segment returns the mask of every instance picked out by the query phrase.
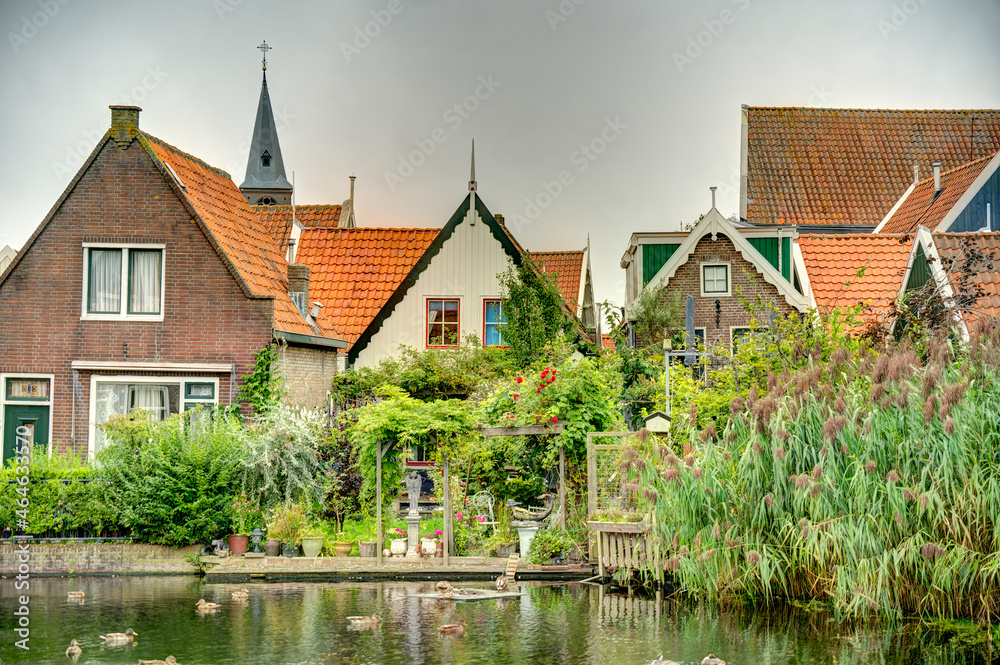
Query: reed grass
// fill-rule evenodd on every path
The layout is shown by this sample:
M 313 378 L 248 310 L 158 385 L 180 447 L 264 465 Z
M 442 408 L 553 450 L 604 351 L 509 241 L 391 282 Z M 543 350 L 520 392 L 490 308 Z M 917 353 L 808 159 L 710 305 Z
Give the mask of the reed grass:
M 637 503 L 653 519 L 652 549 L 661 555 L 643 572 L 658 578 L 666 570 L 684 593 L 723 602 L 810 599 L 828 603 L 839 619 L 877 618 L 894 622 L 908 615 L 960 617 L 991 623 L 1000 617 L 1000 328 L 988 325 L 964 349 L 947 340 L 937 340 L 919 354 L 902 344 L 880 352 L 839 353 L 769 381 L 769 392 L 733 402 L 733 416 L 719 438 L 691 436 L 683 456 L 655 437 L 639 438 L 622 454 L 622 466 L 634 485 Z

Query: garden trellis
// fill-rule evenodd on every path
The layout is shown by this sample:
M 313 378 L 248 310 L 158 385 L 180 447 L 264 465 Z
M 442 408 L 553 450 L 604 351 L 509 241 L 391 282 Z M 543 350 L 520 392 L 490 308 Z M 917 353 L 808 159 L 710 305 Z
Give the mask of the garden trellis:
M 485 427 L 480 431 L 484 437 L 504 437 L 557 435 L 562 433 L 564 428 L 563 424 L 556 424 L 549 426 L 490 427 Z M 559 449 L 559 528 L 565 530 L 566 499 L 565 492 L 565 479 L 566 467 L 564 446 L 560 444 Z

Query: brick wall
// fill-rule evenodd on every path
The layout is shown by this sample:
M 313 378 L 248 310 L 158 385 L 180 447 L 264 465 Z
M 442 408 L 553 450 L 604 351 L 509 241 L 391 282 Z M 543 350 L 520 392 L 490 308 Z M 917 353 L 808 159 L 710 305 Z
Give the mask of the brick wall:
M 198 553 L 200 546 L 195 545 L 178 548 L 157 545 L 122 543 L 95 543 L 51 544 L 32 543 L 29 547 L 29 575 L 50 574 L 62 575 L 77 574 L 124 574 L 147 573 L 172 574 L 186 573 L 197 574 L 200 568 L 188 560 L 187 556 Z M 8 541 L 0 543 L 0 569 L 6 575 L 13 575 L 19 568 L 19 555 L 17 546 Z
M 238 377 L 252 367 L 255 353 L 271 340 L 271 302 L 246 298 L 236 281 L 144 150 L 134 141 L 124 152 L 113 142 L 108 142 L 0 289 L 0 372 L 54 373 L 52 397 L 53 426 L 49 436 L 57 451 L 87 452 L 90 375 L 81 372 L 75 381 L 69 364 L 74 360 L 233 363 Z M 152 242 L 165 244 L 164 322 L 81 321 L 84 242 Z M 220 401 L 227 404 L 234 396 L 233 375 L 220 376 Z
M 287 390 L 287 401 L 295 405 L 307 407 L 323 406 L 327 401 L 327 392 L 332 387 L 332 383 L 337 371 L 337 354 L 331 351 L 294 346 L 280 346 L 279 351 L 278 367 Z
M 698 243 L 694 252 L 686 263 L 679 268 L 669 282 L 665 297 L 679 291 L 685 301 L 688 295 L 694 296 L 695 328 L 705 328 L 705 344 L 708 349 L 720 344 L 731 349 L 730 326 L 749 326 L 754 316 L 744 309 L 743 301 L 753 303 L 758 296 L 766 303 L 775 303 L 779 314 L 789 314 L 797 311 L 788 304 L 775 286 L 767 282 L 753 264 L 746 260 L 728 237 L 719 234 L 714 242 L 710 235 L 706 235 Z M 730 296 L 701 297 L 701 268 L 703 263 L 729 263 Z M 716 299 L 720 306 L 719 321 L 716 325 Z M 767 312 L 762 315 L 762 324 L 767 324 Z M 644 345 L 647 340 L 639 340 L 640 345 Z

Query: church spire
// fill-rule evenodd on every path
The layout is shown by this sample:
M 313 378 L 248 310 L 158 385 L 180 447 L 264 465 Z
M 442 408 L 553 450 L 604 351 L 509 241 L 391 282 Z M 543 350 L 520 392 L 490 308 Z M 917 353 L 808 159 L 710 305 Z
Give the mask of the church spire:
M 272 49 L 265 41 L 257 48 L 262 51 L 262 85 L 248 159 L 245 179 L 239 188 L 250 205 L 291 205 L 292 186 L 286 177 L 266 80 L 267 60 L 267 51 Z

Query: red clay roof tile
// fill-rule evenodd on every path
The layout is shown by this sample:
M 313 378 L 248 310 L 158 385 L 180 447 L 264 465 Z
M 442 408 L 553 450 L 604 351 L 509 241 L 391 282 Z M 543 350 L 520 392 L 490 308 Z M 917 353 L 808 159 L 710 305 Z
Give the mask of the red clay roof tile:
M 292 222 L 292 206 L 252 206 L 265 228 L 278 244 L 283 254 L 287 248 L 288 240 L 290 235 Z M 296 205 L 295 210 L 295 218 L 306 228 L 334 228 L 338 227 L 342 210 L 342 205 Z
M 270 297 L 274 298 L 272 327 L 276 330 L 312 336 L 337 337 L 329 317 L 321 316 L 317 324 L 319 331 L 306 321 L 292 302 L 287 292 L 287 262 L 273 239 L 267 232 L 228 174 L 150 135 L 143 133 L 152 151 L 161 162 L 168 164 L 182 184 L 182 194 L 204 223 L 211 242 L 228 262 L 251 296 L 262 298 Z
M 913 164 L 919 164 L 922 173 L 929 173 L 931 162 L 938 160 L 946 170 L 1000 151 L 1000 110 L 887 110 L 752 107 L 748 108 L 747 222 L 762 224 L 787 223 L 877 225 L 912 182 Z
M 381 228 L 311 228 L 303 231 L 297 252 L 297 260 L 310 267 L 310 299 L 323 303 L 323 313 L 330 318 L 339 335 L 352 345 L 364 331 L 433 241 L 441 229 Z
M 802 234 L 797 240 L 806 269 L 817 308 L 824 314 L 835 308 L 848 308 L 859 304 L 868 307 L 868 315 L 881 313 L 887 310 L 898 294 L 912 246 L 912 236 L 901 234 Z
M 990 155 L 940 174 L 942 190 L 935 198 L 934 180 L 933 176 L 919 182 L 899 208 L 881 229 L 879 233 L 894 233 L 915 232 L 918 225 L 926 227 L 933 231 L 967 190 L 994 156 Z
M 579 292 L 583 267 L 584 250 L 576 251 L 559 251 L 530 253 L 531 257 L 541 272 L 553 278 L 556 286 L 570 310 L 577 312 Z

